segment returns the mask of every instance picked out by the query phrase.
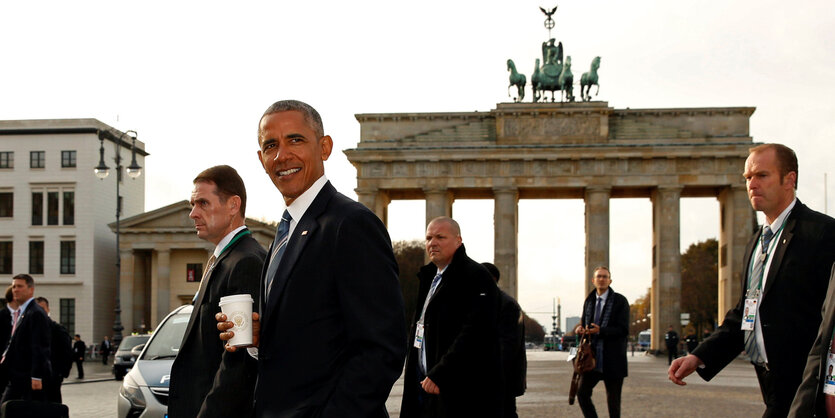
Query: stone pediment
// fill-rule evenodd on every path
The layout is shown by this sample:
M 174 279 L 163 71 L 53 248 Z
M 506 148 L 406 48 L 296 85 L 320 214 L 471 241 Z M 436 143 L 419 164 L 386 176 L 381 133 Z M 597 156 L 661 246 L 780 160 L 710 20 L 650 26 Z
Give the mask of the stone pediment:
M 121 220 L 120 225 L 121 233 L 150 231 L 157 232 L 193 232 L 193 222 L 189 217 L 191 207 L 188 201 L 184 200 L 147 212 Z M 116 223 L 114 222 L 109 225 L 111 229 L 115 231 Z

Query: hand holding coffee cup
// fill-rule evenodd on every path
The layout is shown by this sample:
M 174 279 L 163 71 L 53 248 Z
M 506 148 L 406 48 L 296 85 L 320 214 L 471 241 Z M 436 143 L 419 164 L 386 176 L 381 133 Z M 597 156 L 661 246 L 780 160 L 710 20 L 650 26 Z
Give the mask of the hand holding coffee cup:
M 226 342 L 234 337 L 234 332 L 230 330 L 234 327 L 234 323 L 228 320 L 227 316 L 223 312 L 218 312 L 215 317 L 218 322 L 217 328 L 220 332 L 219 337 L 222 341 Z M 252 347 L 258 347 L 259 343 L 260 325 L 260 315 L 256 312 L 252 312 L 252 328 L 253 340 Z M 230 352 L 236 352 L 237 347 L 226 344 L 225 349 Z
M 227 345 L 234 347 L 251 346 L 253 343 L 253 321 L 254 317 L 252 310 L 253 298 L 248 294 L 240 294 L 221 297 L 219 305 L 223 313 L 216 315 L 216 319 L 221 320 L 220 315 L 225 317 L 218 326 L 219 330 L 224 331 L 228 339 L 221 335 L 221 340 L 228 340 Z

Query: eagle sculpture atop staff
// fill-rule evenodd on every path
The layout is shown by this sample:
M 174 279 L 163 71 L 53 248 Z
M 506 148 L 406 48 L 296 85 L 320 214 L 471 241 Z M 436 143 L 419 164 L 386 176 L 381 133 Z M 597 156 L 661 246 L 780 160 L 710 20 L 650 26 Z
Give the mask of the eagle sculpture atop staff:
M 552 16 L 556 11 L 558 6 L 555 6 L 554 8 L 550 10 L 550 12 L 545 9 L 541 7 L 539 7 L 542 12 L 546 15 L 546 19 L 544 23 L 544 26 L 548 29 L 549 33 L 549 39 L 551 36 L 551 29 L 553 29 L 555 25 L 555 23 L 552 17 Z

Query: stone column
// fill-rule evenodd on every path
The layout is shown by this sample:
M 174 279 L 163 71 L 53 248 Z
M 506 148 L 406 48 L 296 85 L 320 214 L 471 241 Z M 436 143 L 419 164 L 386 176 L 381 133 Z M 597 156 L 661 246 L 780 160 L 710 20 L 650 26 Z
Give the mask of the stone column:
M 444 189 L 424 189 L 426 204 L 426 226 L 433 219 L 440 216 L 452 217 L 452 206 L 454 199 L 453 193 L 451 191 Z
M 671 324 L 680 335 L 681 287 L 680 221 L 680 204 L 681 186 L 660 186 L 652 192 L 651 198 L 653 205 L 653 238 L 652 261 L 651 324 L 652 335 L 651 350 L 667 351 L 663 337 Z
M 513 188 L 494 189 L 494 262 L 501 274 L 499 285 L 501 289 L 514 298 L 518 298 L 518 281 L 517 277 L 518 249 L 517 235 L 518 231 L 518 190 Z
M 599 266 L 609 266 L 609 248 L 610 238 L 609 215 L 609 203 L 611 188 L 595 186 L 586 189 L 584 198 L 585 204 L 585 223 L 586 243 L 585 260 L 586 272 L 583 299 L 594 288 L 591 279 L 594 269 Z
M 387 226 L 387 210 L 390 200 L 388 193 L 375 188 L 357 188 L 355 190 L 358 196 L 358 201 L 370 209 L 380 218 L 383 223 Z
M 156 288 L 157 292 L 156 305 L 156 318 L 152 318 L 153 324 L 148 327 L 154 329 L 171 310 L 170 301 L 170 254 L 171 250 L 168 247 L 163 249 L 157 249 L 157 275 Z
M 121 321 L 124 328 L 123 335 L 130 335 L 134 328 L 134 302 L 133 295 L 135 294 L 134 279 L 134 255 L 132 249 L 126 249 L 122 248 L 120 251 L 120 291 L 119 293 L 121 313 Z
M 746 189 L 743 184 L 726 188 L 721 191 L 718 197 L 720 205 L 720 219 L 718 281 L 718 305 L 717 322 L 721 324 L 727 311 L 734 307 L 740 298 L 742 290 L 742 282 L 746 268 L 743 264 L 747 244 L 756 228 L 756 217 L 748 198 Z

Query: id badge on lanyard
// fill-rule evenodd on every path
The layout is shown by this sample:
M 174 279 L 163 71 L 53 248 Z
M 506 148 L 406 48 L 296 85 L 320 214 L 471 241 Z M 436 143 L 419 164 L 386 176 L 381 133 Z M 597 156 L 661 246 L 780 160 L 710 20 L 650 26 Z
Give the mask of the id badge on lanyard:
M 418 322 L 416 325 L 416 330 L 414 344 L 413 342 L 414 347 L 419 349 L 423 346 L 422 345 L 424 334 L 424 326 L 423 322 Z
M 823 390 L 824 394 L 831 395 L 835 395 L 835 378 L 833 370 L 835 370 L 835 353 L 828 353 L 827 364 L 824 386 Z
M 758 289 L 753 289 L 748 291 L 744 304 L 744 308 L 741 326 L 742 331 L 753 331 L 755 324 L 757 312 L 757 305 L 759 300 L 760 292 Z

